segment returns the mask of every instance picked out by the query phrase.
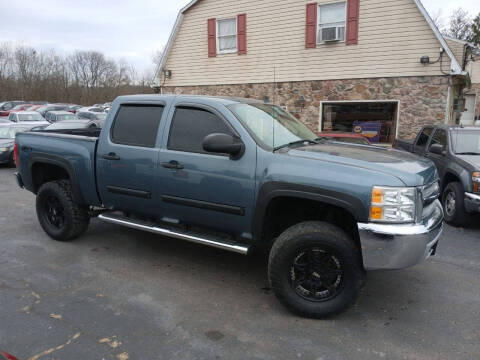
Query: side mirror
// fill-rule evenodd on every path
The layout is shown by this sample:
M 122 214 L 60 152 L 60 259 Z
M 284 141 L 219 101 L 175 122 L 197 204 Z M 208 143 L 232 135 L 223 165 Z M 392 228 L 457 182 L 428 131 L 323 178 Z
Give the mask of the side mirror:
M 440 155 L 444 155 L 444 150 L 442 145 L 438 144 L 432 144 L 429 149 L 429 153 L 430 152 L 434 154 Z
M 226 134 L 222 133 L 214 133 L 206 136 L 203 141 L 202 145 L 204 150 L 208 152 L 217 153 L 229 154 L 231 159 L 235 160 L 241 158 L 245 150 L 245 146 L 239 137 Z

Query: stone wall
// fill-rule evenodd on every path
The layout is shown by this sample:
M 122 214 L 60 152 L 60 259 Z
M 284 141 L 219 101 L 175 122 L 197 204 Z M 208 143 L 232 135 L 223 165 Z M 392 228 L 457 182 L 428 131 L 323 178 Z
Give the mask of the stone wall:
M 253 84 L 223 85 L 183 87 L 166 87 L 162 92 L 167 93 L 225 96 L 232 96 L 252 98 L 273 102 L 278 105 L 287 106 L 288 110 L 313 130 L 318 131 L 320 102 L 325 101 L 354 100 L 400 100 L 400 112 L 398 128 L 398 136 L 404 138 L 413 138 L 421 127 L 426 124 L 444 123 L 448 88 L 448 78 L 441 76 L 433 76 L 431 77 L 408 77 L 312 81 Z

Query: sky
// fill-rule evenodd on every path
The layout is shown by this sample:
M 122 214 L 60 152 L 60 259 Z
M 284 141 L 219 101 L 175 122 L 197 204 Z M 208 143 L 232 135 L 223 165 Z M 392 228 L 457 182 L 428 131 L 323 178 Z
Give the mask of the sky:
M 139 73 L 152 68 L 152 54 L 165 46 L 178 12 L 189 0 L 47 0 L 0 0 L 0 42 L 20 42 L 36 48 L 54 49 L 61 53 L 69 53 L 75 50 L 96 50 L 104 52 L 107 57 L 117 60 L 122 59 L 136 66 Z M 430 13 L 436 15 L 440 9 L 445 21 L 453 9 L 461 7 L 473 15 L 480 13 L 480 0 L 423 0 L 423 4 Z

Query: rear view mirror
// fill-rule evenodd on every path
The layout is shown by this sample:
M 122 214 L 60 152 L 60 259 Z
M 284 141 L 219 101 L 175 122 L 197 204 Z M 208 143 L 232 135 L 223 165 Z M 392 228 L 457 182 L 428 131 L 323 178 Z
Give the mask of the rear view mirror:
M 214 153 L 229 154 L 231 158 L 235 160 L 240 158 L 243 154 L 245 150 L 245 146 L 239 137 L 233 136 L 228 134 L 220 133 L 214 133 L 206 136 L 204 139 L 202 144 L 205 151 Z
M 429 153 L 430 152 L 434 154 L 440 155 L 444 155 L 444 150 L 442 145 L 438 144 L 432 144 L 429 149 Z

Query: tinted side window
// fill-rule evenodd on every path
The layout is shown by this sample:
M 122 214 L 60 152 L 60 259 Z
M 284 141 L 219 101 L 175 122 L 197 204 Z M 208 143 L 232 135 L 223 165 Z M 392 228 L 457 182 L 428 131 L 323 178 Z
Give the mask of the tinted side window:
M 447 135 L 445 130 L 439 129 L 438 128 L 432 138 L 431 145 L 435 144 L 439 144 L 440 145 L 445 149 L 447 144 Z
M 418 147 L 425 147 L 427 144 L 431 134 L 432 134 L 433 129 L 431 128 L 424 128 L 422 132 L 418 138 L 416 145 Z
M 116 115 L 111 133 L 111 138 L 114 143 L 146 147 L 154 147 L 156 140 L 158 128 L 161 120 L 164 108 L 163 106 L 141 105 L 122 105 Z
M 194 108 L 177 108 L 174 115 L 170 129 L 168 144 L 168 149 L 173 150 L 198 153 L 206 153 L 203 149 L 202 143 L 206 136 L 213 133 L 221 133 L 232 134 L 232 132 L 225 122 L 213 113 L 202 109 Z

